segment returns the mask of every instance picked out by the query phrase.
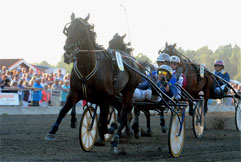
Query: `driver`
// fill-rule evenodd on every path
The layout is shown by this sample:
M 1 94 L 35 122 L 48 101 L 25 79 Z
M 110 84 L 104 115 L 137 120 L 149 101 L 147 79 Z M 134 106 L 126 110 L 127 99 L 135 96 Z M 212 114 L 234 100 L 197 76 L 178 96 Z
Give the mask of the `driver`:
M 168 96 L 177 100 L 180 100 L 181 98 L 175 85 L 170 82 L 171 79 L 173 74 L 171 67 L 167 65 L 161 65 L 158 70 L 157 73 L 158 71 L 158 77 L 157 86 L 161 88 L 162 91 L 168 95 Z
M 214 74 L 215 74 L 223 79 L 228 82 L 230 81 L 230 77 L 228 73 L 229 72 L 224 71 L 224 61 L 221 59 L 217 59 L 216 61 L 215 59 L 214 66 L 214 70 L 215 68 Z M 220 80 L 218 80 L 218 85 L 215 85 L 215 87 L 214 91 L 215 95 L 222 95 L 222 93 L 227 93 L 228 89 L 226 86 L 226 84 Z

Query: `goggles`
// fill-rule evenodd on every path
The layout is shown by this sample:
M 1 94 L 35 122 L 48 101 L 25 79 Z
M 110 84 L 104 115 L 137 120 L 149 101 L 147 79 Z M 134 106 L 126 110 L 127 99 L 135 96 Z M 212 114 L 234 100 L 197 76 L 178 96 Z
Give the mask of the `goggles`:
M 222 67 L 224 65 L 215 64 L 214 67 Z
M 163 74 L 165 77 L 168 73 L 168 72 L 160 70 L 158 73 L 159 74 Z
M 174 62 L 169 63 L 173 65 L 178 65 L 178 63 Z
M 165 64 L 167 62 L 163 61 L 157 61 L 157 63 Z

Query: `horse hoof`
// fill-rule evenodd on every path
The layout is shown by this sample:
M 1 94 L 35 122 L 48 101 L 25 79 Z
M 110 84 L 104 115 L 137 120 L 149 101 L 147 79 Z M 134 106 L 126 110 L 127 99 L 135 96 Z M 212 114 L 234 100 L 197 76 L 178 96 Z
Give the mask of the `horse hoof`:
M 167 131 L 167 126 L 166 125 L 161 127 L 162 133 L 166 133 Z
M 141 130 L 141 136 L 144 137 L 151 137 L 151 132 L 149 131 L 144 131 L 142 128 Z
M 76 128 L 76 122 L 71 123 L 73 122 L 71 122 L 70 127 L 72 128 Z
M 45 137 L 45 140 L 49 141 L 53 141 L 56 140 L 55 136 L 57 135 L 48 133 Z
M 115 154 L 119 154 L 118 147 L 111 147 L 110 151 Z
M 141 135 L 141 133 L 139 131 L 138 133 L 134 133 L 134 137 L 135 139 L 139 139 Z
M 95 142 L 95 146 L 105 146 L 105 145 L 104 141 L 100 138 Z
M 119 143 L 120 139 L 118 135 L 114 135 L 116 136 L 112 137 L 111 144 L 112 148 L 117 147 Z

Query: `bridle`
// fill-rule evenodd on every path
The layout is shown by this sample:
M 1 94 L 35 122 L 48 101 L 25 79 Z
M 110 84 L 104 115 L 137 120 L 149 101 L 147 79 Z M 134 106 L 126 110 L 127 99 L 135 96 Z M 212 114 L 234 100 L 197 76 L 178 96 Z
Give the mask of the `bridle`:
M 85 34 L 85 36 L 83 38 L 82 42 L 81 42 L 75 38 L 74 37 L 75 41 L 74 45 L 68 46 L 64 46 L 64 50 L 66 51 L 65 55 L 67 55 L 67 57 L 71 58 L 73 62 L 73 68 L 75 73 L 81 82 L 82 84 L 83 95 L 87 100 L 87 89 L 86 85 L 87 81 L 93 77 L 96 72 L 98 68 L 98 61 L 96 60 L 94 67 L 90 73 L 89 73 L 85 76 L 83 76 L 79 70 L 77 64 L 77 55 L 81 53 L 93 53 L 96 55 L 97 52 L 101 52 L 105 50 L 82 50 L 81 48 L 83 45 L 88 35 Z M 68 30 L 67 25 L 71 24 L 71 22 L 65 25 L 63 32 L 68 38 L 69 34 L 68 36 Z M 89 24 L 85 24 L 85 28 L 80 32 L 85 32 L 89 30 L 90 25 Z M 81 21 L 81 19 L 76 19 L 79 20 Z

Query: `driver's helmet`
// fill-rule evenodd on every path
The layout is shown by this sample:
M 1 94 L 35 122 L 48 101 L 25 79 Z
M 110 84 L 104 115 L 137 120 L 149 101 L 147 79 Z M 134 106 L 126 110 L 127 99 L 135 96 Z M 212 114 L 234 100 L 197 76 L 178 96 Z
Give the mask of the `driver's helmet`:
M 222 59 L 218 59 L 214 61 L 214 67 L 216 65 L 220 65 L 224 67 L 224 61 Z
M 162 62 L 167 61 L 165 62 L 170 62 L 170 56 L 169 55 L 165 53 L 161 53 L 157 58 L 157 62 Z
M 163 71 L 165 71 L 169 73 L 170 77 L 169 80 L 172 76 L 172 68 L 170 66 L 166 65 L 161 65 L 158 69 L 158 74 L 159 74 Z M 164 75 L 165 75 L 165 74 L 164 73 Z
M 174 62 L 180 64 L 180 58 L 177 56 L 171 56 L 170 58 L 170 62 Z

